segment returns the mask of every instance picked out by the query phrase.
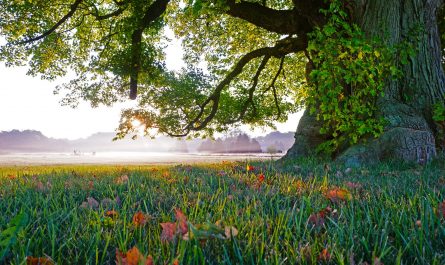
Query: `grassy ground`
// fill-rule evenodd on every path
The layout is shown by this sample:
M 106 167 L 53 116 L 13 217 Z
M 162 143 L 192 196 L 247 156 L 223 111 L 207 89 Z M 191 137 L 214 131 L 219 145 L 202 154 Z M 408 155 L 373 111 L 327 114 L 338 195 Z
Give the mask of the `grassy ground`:
M 297 164 L 291 163 L 278 166 L 268 162 L 254 163 L 255 169 L 248 171 L 244 162 L 186 166 L 90 166 L 10 167 L 0 168 L 0 232 L 0 263 L 25 264 L 27 257 L 44 257 L 58 264 L 115 264 L 116 248 L 122 253 L 117 255 L 130 264 L 135 251 L 126 252 L 136 246 L 143 256 L 152 255 L 155 264 L 338 264 L 445 264 L 445 204 L 441 205 L 445 197 L 445 167 L 442 160 L 425 167 L 384 165 L 373 169 L 347 169 L 318 164 L 315 160 Z M 180 209 L 186 215 L 188 234 L 180 229 L 185 221 L 174 209 Z M 162 223 L 170 223 L 177 232 L 170 235 Z M 36 259 L 28 258 L 28 262 L 36 264 Z

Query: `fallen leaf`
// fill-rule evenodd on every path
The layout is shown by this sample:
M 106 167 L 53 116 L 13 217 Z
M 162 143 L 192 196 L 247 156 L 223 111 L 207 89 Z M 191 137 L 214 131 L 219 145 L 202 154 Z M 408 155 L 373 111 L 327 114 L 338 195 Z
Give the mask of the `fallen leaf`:
M 141 264 L 148 265 L 153 265 L 153 259 L 151 255 L 147 256 L 149 257 L 144 257 L 136 246 L 134 246 L 134 247 L 127 251 L 125 254 L 120 252 L 119 249 L 116 249 L 116 264 L 123 265 L 137 265 Z
M 146 221 L 146 217 L 142 212 L 138 211 L 140 212 L 135 213 L 132 219 L 133 224 L 137 227 L 140 227 L 145 225 L 147 220 Z
M 351 194 L 348 190 L 339 188 L 336 188 L 329 190 L 325 193 L 325 197 L 331 201 L 331 202 L 335 203 L 352 199 L 352 195 Z
M 326 219 L 326 218 L 330 217 L 333 213 L 336 213 L 336 210 L 332 210 L 330 207 L 326 207 L 326 208 L 319 211 L 310 215 L 307 222 L 310 226 L 317 228 L 324 226 Z
M 258 175 L 258 180 L 260 183 L 264 182 L 265 178 L 265 175 L 262 173 Z
M 235 237 L 238 235 L 238 231 L 235 227 L 231 226 L 226 226 L 224 230 L 225 230 L 225 237 L 228 239 Z
M 105 216 L 113 218 L 116 218 L 118 216 L 118 212 L 114 210 L 110 210 L 106 212 L 105 215 Z
M 116 185 L 117 184 L 124 184 L 128 183 L 129 178 L 128 175 L 123 175 L 119 177 L 115 180 Z
M 83 202 L 80 207 L 83 208 L 97 209 L 99 206 L 99 202 L 92 197 L 87 197 L 87 201 Z
M 180 209 L 176 208 L 175 209 L 175 215 L 176 219 L 178 222 L 179 233 L 180 233 L 183 235 L 188 232 L 188 228 L 187 219 L 185 215 Z
M 351 189 L 358 189 L 362 188 L 362 184 L 360 183 L 350 182 L 346 182 L 346 186 Z
M 53 265 L 54 263 L 51 259 L 44 257 L 36 257 L 28 256 L 26 259 L 26 264 L 29 265 Z
M 177 259 L 175 259 L 172 264 L 173 265 L 179 265 L 179 260 Z
M 168 223 L 162 223 L 160 224 L 162 228 L 162 232 L 160 237 L 162 242 L 171 242 L 173 241 L 176 234 L 176 223 L 166 222 Z
M 331 256 L 327 248 L 324 248 L 320 253 L 318 257 L 318 261 L 323 262 L 328 262 L 331 258 Z

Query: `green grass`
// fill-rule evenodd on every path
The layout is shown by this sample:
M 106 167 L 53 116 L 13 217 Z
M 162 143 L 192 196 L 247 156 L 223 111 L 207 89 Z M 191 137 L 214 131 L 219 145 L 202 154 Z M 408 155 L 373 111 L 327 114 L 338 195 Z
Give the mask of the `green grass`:
M 26 224 L 18 230 L 13 241 L 8 246 L 4 263 L 26 264 L 26 256 L 43 257 L 48 256 L 58 264 L 115 264 L 116 247 L 124 252 L 136 245 L 144 255 L 152 255 L 155 264 L 170 264 L 177 258 L 181 264 L 314 264 L 318 263 L 347 264 L 373 263 L 378 258 L 385 264 L 445 264 L 445 220 L 438 216 L 438 204 L 444 200 L 445 172 L 443 161 L 424 167 L 384 165 L 371 169 L 355 169 L 346 175 L 343 168 L 327 168 L 316 161 L 306 161 L 297 165 L 293 163 L 276 165 L 266 162 L 255 164 L 255 172 L 246 172 L 246 163 L 235 163 L 184 166 L 81 166 L 13 167 L 0 168 L 0 232 L 12 226 L 11 220 L 21 212 L 28 217 Z M 240 234 L 227 240 L 210 237 L 206 240 L 178 240 L 169 243 L 159 240 L 162 230 L 160 223 L 174 221 L 174 207 L 182 209 L 191 224 L 197 225 L 221 220 L 227 225 L 236 227 Z M 335 187 L 347 188 L 353 196 L 351 200 L 333 203 L 324 196 L 324 192 Z M 324 226 L 314 227 L 308 224 L 308 217 L 329 206 L 338 213 L 327 218 Z M 112 203 L 94 210 L 79 207 L 89 196 L 98 200 L 119 198 L 122 203 Z M 139 211 L 152 216 L 144 227 L 135 227 L 132 223 L 132 216 Z M 114 220 L 105 217 L 105 211 L 115 209 L 120 215 Z M 329 261 L 321 261 L 319 255 L 323 249 L 327 249 L 331 257 Z M 115 179 L 125 174 L 129 176 L 128 184 L 117 184 Z M 258 190 L 258 176 L 261 171 L 267 178 Z M 347 187 L 347 182 L 361 183 L 362 187 L 357 189 Z

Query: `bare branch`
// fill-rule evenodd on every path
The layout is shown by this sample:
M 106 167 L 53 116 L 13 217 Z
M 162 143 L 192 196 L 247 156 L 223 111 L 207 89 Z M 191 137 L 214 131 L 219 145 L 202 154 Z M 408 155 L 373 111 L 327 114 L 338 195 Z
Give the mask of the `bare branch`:
M 71 5 L 70 10 L 66 15 L 65 15 L 52 27 L 48 30 L 42 34 L 36 37 L 31 38 L 17 43 L 18 45 L 30 43 L 44 38 L 51 34 L 59 27 L 64 23 L 71 17 L 73 16 L 80 4 L 83 0 L 77 0 Z

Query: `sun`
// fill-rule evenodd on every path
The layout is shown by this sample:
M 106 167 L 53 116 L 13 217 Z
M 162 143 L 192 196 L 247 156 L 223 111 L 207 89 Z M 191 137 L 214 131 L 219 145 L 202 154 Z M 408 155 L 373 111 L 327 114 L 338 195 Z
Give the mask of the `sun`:
M 131 121 L 131 124 L 133 128 L 137 128 L 141 126 L 142 124 L 143 123 L 139 120 L 137 119 L 135 119 Z
M 146 127 L 141 121 L 137 119 L 133 119 L 131 122 L 133 129 L 139 136 L 143 136 L 145 135 L 145 131 Z

